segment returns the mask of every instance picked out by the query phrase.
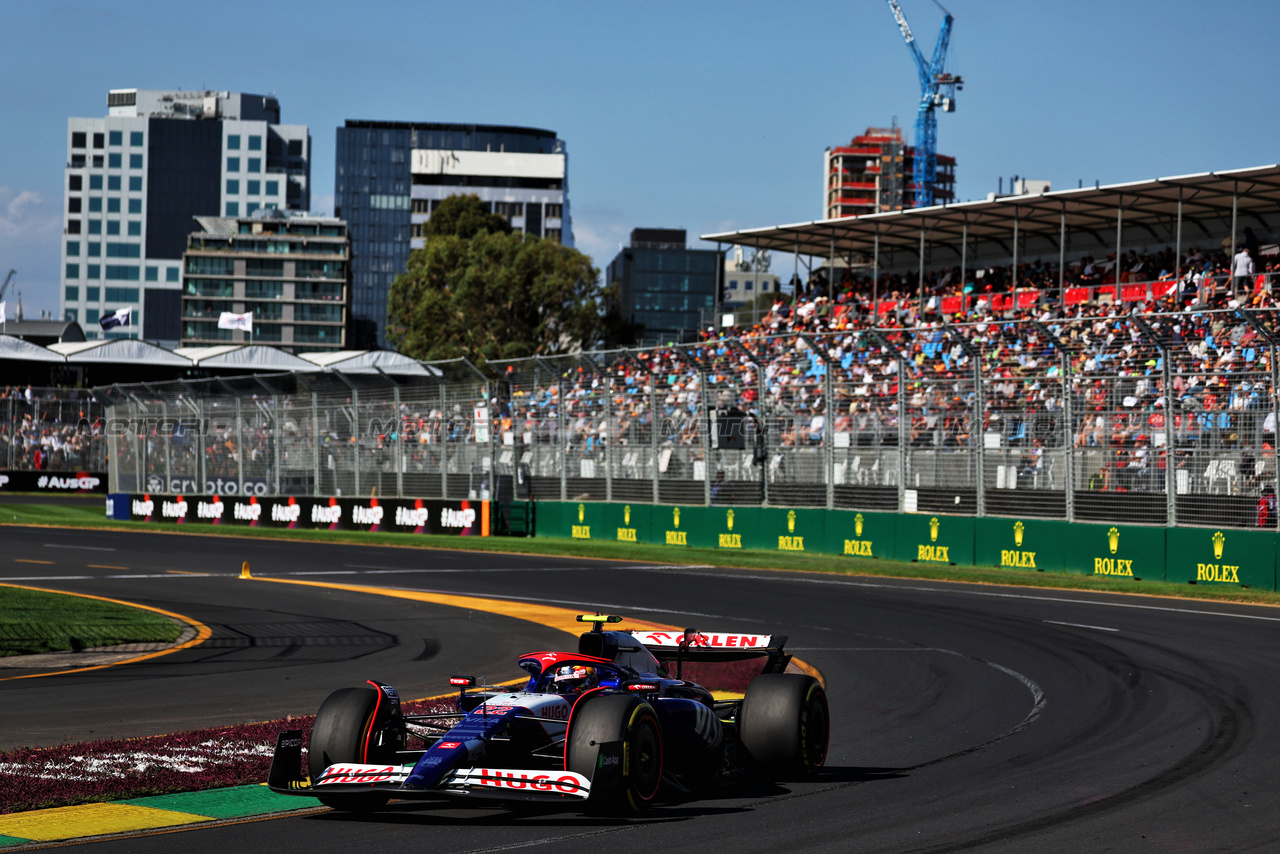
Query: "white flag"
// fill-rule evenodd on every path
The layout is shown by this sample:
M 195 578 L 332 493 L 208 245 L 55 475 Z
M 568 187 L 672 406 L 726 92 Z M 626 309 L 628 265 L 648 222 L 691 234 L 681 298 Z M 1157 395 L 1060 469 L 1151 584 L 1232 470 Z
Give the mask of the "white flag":
M 6 303 L 0 300 L 0 324 L 7 323 L 6 314 Z
M 230 312 L 222 312 L 218 322 L 218 328 L 222 329 L 241 330 L 251 333 L 253 327 L 252 312 L 241 314 L 237 314 Z

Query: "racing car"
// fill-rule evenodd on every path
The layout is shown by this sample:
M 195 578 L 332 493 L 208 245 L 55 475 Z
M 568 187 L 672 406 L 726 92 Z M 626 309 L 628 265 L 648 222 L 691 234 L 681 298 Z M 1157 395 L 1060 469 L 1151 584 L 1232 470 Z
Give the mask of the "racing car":
M 791 779 L 813 776 L 825 763 L 829 734 L 829 711 L 824 686 L 810 675 L 786 671 L 791 658 L 784 650 L 786 637 L 730 633 L 603 630 L 623 619 L 616 615 L 581 615 L 576 619 L 593 625 L 580 636 L 577 652 L 530 652 L 517 661 L 530 678 L 520 691 L 482 686 L 474 676 L 450 676 L 449 683 L 458 690 L 455 712 L 406 714 L 395 688 L 377 681 L 333 692 L 321 705 L 312 729 L 307 756 L 308 776 L 302 774 L 303 732 L 297 729 L 279 733 L 268 781 L 273 792 L 314 797 L 336 811 L 374 811 L 391 800 L 495 800 L 568 804 L 596 814 L 640 814 L 659 799 L 677 799 L 722 782 L 748 778 Z M 717 700 L 710 690 L 681 676 L 699 664 L 749 662 L 762 665 L 740 698 Z

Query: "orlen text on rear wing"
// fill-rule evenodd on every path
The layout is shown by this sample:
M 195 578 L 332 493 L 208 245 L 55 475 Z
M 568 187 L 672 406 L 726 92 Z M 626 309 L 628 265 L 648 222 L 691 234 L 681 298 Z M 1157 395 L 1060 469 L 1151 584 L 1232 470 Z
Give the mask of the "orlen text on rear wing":
M 792 657 L 783 650 L 788 637 L 763 634 L 713 632 L 702 632 L 695 629 L 687 629 L 683 632 L 661 631 L 631 631 L 632 636 L 657 658 L 665 662 L 729 662 L 766 658 L 763 673 L 783 673 Z

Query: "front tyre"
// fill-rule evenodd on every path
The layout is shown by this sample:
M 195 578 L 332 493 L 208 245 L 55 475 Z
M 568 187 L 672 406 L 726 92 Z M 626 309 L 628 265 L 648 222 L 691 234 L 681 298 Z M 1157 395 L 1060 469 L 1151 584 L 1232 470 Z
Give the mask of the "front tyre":
M 825 762 L 829 743 L 829 711 L 825 691 L 820 683 L 811 676 L 800 674 L 765 674 L 757 677 L 748 685 L 738 717 L 739 736 L 754 768 L 783 779 L 812 777 Z
M 648 809 L 657 794 L 662 778 L 663 746 L 661 728 L 653 707 L 632 695 L 604 694 L 584 697 L 573 711 L 566 736 L 565 770 L 581 774 L 592 782 L 587 808 L 592 812 L 615 815 L 636 815 Z
M 370 687 L 342 688 L 331 693 L 322 704 L 316 716 L 311 735 L 308 757 L 308 766 L 311 778 L 315 780 L 330 766 L 336 763 L 363 763 L 381 761 L 371 753 L 373 748 L 367 746 L 378 701 L 378 693 Z M 321 803 L 336 810 L 359 812 L 368 812 L 378 809 L 390 800 L 390 794 L 383 792 L 371 792 L 367 794 L 352 793 L 317 795 Z

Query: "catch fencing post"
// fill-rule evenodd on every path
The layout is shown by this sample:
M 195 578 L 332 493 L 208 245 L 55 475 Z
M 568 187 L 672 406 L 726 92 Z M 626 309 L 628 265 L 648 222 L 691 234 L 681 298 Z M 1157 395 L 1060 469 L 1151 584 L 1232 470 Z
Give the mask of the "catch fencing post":
M 834 487 L 833 470 L 834 458 L 831 438 L 834 413 L 833 406 L 832 371 L 832 362 L 828 355 L 813 338 L 806 334 L 800 332 L 797 337 L 804 342 L 823 364 L 824 370 L 824 392 L 823 466 L 825 486 L 825 507 L 831 510 L 834 506 Z
M 169 422 L 167 404 L 161 400 L 161 418 L 162 432 L 168 432 L 164 438 L 165 444 L 165 483 L 168 484 L 172 482 L 172 454 L 171 441 L 173 429 Z
M 557 388 L 557 410 L 556 415 L 558 424 L 557 437 L 560 477 L 560 501 L 567 501 L 568 436 L 566 430 L 566 408 L 567 404 L 565 386 L 563 376 L 556 378 Z
M 403 432 L 404 422 L 401 416 L 401 398 L 399 385 L 394 385 L 393 390 L 393 423 L 395 427 L 393 431 L 394 443 L 393 463 L 396 471 L 396 492 L 397 498 L 404 498 L 403 486 L 404 456 L 403 448 L 404 444 L 404 437 Z
M 243 426 L 242 405 L 241 397 L 238 393 L 235 399 L 237 465 L 237 495 L 241 497 L 244 493 L 244 460 L 245 452 Z
M 313 458 L 313 496 L 320 496 L 320 485 L 321 455 L 322 445 L 319 425 L 318 402 L 318 395 L 314 390 L 311 394 L 312 412 L 312 436 Z

